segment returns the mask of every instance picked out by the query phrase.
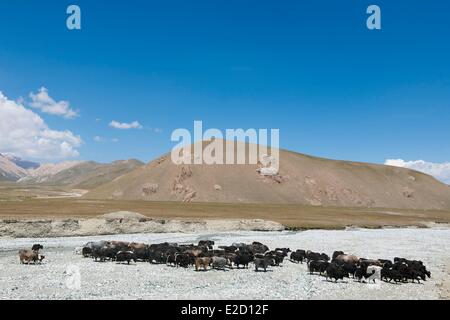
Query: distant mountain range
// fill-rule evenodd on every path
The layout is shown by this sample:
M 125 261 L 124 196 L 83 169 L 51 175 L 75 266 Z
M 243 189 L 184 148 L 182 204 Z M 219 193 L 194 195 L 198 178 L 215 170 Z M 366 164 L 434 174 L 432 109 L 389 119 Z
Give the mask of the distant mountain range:
M 27 174 L 27 168 L 20 165 L 23 161 L 17 161 L 15 157 L 5 154 L 0 154 L 0 181 L 16 181 L 23 177 Z
M 24 160 L 20 158 L 10 154 L 0 154 L 0 158 L 2 156 L 6 158 L 18 166 L 22 168 L 27 170 L 30 169 L 35 169 L 39 167 L 41 165 L 40 164 L 35 162 Z
M 144 164 L 137 160 L 130 160 L 116 161 L 112 163 L 104 164 L 91 161 L 68 161 L 55 164 L 51 163 L 45 164 L 40 164 L 28 161 L 6 154 L 0 154 L 0 181 L 8 181 L 15 182 L 19 184 L 29 184 L 63 186 L 82 189 L 88 189 L 97 187 L 133 170 Z

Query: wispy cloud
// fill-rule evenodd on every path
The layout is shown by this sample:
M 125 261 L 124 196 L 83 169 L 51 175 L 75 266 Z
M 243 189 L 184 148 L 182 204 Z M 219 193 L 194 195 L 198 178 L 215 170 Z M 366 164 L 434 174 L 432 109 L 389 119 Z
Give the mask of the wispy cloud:
M 95 136 L 94 139 L 94 141 L 100 143 L 105 141 L 105 138 L 104 138 L 100 136 Z
M 130 123 L 122 123 L 114 120 L 110 122 L 109 126 L 113 128 L 122 130 L 137 129 L 142 129 L 142 125 L 137 121 L 134 121 Z
M 80 155 L 76 148 L 81 147 L 82 141 L 80 137 L 67 130 L 63 131 L 51 130 L 40 116 L 31 110 L 26 108 L 20 103 L 16 101 L 10 100 L 0 92 L 0 152 L 8 152 L 22 157 L 38 159 L 58 159 L 76 157 Z
M 112 138 L 111 141 L 111 142 L 116 143 L 120 142 L 118 141 L 120 140 L 116 138 Z
M 406 161 L 402 159 L 389 159 L 384 162 L 388 165 L 406 168 L 422 172 L 428 174 L 445 183 L 450 184 L 450 162 L 440 163 L 436 163 L 424 161 L 425 160 Z
M 43 87 L 38 90 L 37 94 L 32 92 L 29 94 L 31 101 L 28 105 L 32 108 L 40 110 L 41 112 L 62 117 L 68 119 L 72 119 L 80 115 L 79 113 L 71 108 L 69 101 L 56 101 L 50 96 L 47 88 Z

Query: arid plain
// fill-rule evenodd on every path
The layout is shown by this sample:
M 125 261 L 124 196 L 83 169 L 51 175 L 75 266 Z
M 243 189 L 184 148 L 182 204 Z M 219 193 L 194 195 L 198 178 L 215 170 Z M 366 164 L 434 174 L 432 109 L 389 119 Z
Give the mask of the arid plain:
M 135 200 L 131 201 L 119 200 L 105 200 L 85 199 L 74 196 L 79 190 L 74 190 L 57 187 L 18 186 L 13 184 L 3 184 L 0 188 L 0 219 L 45 219 L 90 218 L 117 211 L 128 211 L 137 212 L 150 218 L 161 219 L 225 219 L 260 219 L 278 222 L 291 229 L 340 229 L 350 226 L 364 227 L 368 228 L 414 226 L 425 227 L 438 223 L 450 223 L 450 212 L 443 210 L 422 210 L 400 209 L 347 207 L 331 207 L 290 204 L 247 204 L 201 203 L 158 202 Z

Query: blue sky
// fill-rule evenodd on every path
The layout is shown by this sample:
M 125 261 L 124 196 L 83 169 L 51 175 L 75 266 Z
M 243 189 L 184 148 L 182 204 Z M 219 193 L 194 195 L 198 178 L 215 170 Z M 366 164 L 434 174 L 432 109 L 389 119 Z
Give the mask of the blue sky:
M 450 161 L 450 25 L 448 17 L 450 5 L 449 1 L 335 1 L 256 1 L 240 0 L 214 1 L 208 0 L 184 1 L 27 1 L 1 1 L 0 6 L 0 91 L 11 101 L 23 97 L 22 105 L 40 116 L 48 127 L 57 132 L 70 131 L 84 142 L 75 148 L 80 155 L 75 158 L 102 161 L 131 158 L 148 161 L 171 149 L 170 133 L 177 128 L 193 128 L 193 120 L 202 120 L 206 128 L 280 128 L 280 147 L 322 157 L 382 163 L 387 159 L 423 160 L 439 163 Z M 78 117 L 67 119 L 29 106 L 31 93 L 37 93 L 42 86 L 55 101 L 69 101 L 71 109 L 80 112 Z M 82 31 L 69 31 L 66 27 L 66 7 L 71 4 L 80 5 L 82 12 Z M 382 31 L 371 31 L 366 28 L 366 8 L 371 4 L 380 5 L 382 12 Z M 123 123 L 138 121 L 142 128 L 125 130 L 114 129 L 108 125 L 113 120 Z

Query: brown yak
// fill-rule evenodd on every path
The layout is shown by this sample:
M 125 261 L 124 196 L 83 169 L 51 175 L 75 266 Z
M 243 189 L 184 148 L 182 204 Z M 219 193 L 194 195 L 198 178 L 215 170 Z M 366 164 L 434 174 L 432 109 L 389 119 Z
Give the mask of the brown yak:
M 133 250 L 142 249 L 146 248 L 147 245 L 143 243 L 135 243 L 133 242 L 128 244 L 128 249 Z
M 20 250 L 19 253 L 20 264 L 28 264 L 32 262 L 33 262 L 35 265 L 38 261 L 40 264 L 45 257 L 41 255 L 42 256 L 40 256 L 38 251 L 28 250 Z
M 343 254 L 336 257 L 335 261 L 349 263 L 356 264 L 358 263 L 360 259 L 357 256 L 348 254 Z
M 201 258 L 196 258 L 195 261 L 195 270 L 198 271 L 202 266 L 205 272 L 206 271 L 208 266 L 212 263 L 211 262 L 212 259 L 208 257 L 203 257 Z

